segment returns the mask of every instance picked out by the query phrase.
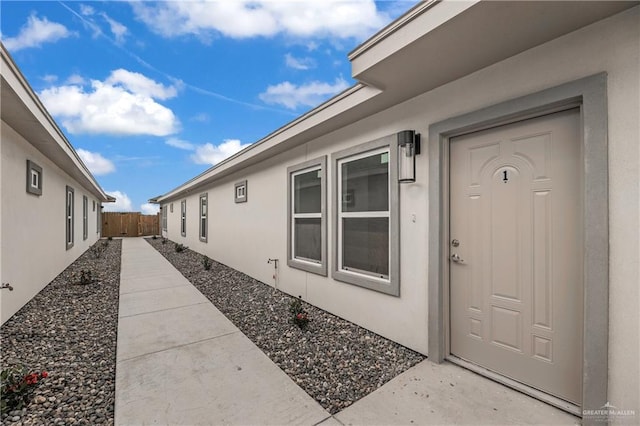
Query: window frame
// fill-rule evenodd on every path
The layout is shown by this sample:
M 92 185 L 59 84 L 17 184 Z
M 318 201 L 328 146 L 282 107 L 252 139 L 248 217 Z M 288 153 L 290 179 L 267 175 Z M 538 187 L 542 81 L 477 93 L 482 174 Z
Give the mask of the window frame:
M 167 206 L 166 204 L 162 206 L 161 205 L 162 217 L 162 230 L 166 232 L 167 230 L 167 218 L 168 214 L 167 210 Z
M 199 240 L 203 242 L 208 242 L 208 193 L 204 193 L 199 195 Z M 203 210 L 203 200 L 205 208 Z
M 187 200 L 185 199 L 181 201 L 181 216 L 180 220 L 181 226 L 181 235 L 182 237 L 186 237 L 186 204 Z
M 248 189 L 247 180 L 243 180 L 234 184 L 234 197 L 235 203 L 242 203 L 247 202 L 248 198 Z M 238 196 L 238 190 L 240 189 L 243 188 L 244 194 L 240 196 Z
M 69 186 L 66 186 L 65 195 L 65 244 L 67 250 L 71 249 L 74 245 L 74 212 L 75 192 L 73 188 Z
M 339 281 L 355 285 L 394 296 L 400 296 L 400 223 L 399 190 L 397 156 L 397 137 L 393 134 L 352 147 L 332 154 L 331 158 L 332 168 L 333 212 L 334 216 L 333 225 L 333 238 L 334 264 L 332 270 L 332 278 Z M 389 257 L 388 261 L 389 271 L 388 278 L 381 278 L 368 271 L 346 270 L 342 267 L 343 239 L 342 220 L 346 217 L 389 217 Z M 342 197 L 340 192 L 342 183 L 342 164 L 382 153 L 388 152 L 388 189 L 389 203 L 387 213 L 383 212 L 342 212 Z
M 327 155 L 307 161 L 291 166 L 287 168 L 287 210 L 288 214 L 287 229 L 287 266 L 324 276 L 328 276 L 327 253 Z M 295 205 L 293 180 L 295 176 L 310 172 L 318 169 L 321 173 L 321 209 L 320 213 L 321 225 L 321 258 L 319 262 L 294 257 L 295 220 L 296 216 L 293 210 Z
M 96 216 L 96 234 L 100 235 L 101 234 L 102 222 L 102 213 L 102 206 L 100 202 L 96 201 L 95 200 L 96 210 L 95 208 Z
M 43 173 L 43 169 L 33 161 L 27 160 L 26 188 L 26 192 L 34 195 L 41 196 L 42 195 Z M 34 172 L 38 177 L 38 182 L 37 186 L 33 186 L 33 180 Z
M 83 195 L 83 241 L 88 239 L 88 197 L 85 195 Z

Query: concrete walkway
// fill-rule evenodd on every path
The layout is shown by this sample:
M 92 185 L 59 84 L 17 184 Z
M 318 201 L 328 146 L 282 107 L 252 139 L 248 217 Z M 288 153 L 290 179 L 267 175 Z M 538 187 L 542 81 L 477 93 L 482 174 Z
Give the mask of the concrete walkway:
M 123 239 L 117 355 L 115 421 L 117 425 L 163 424 L 170 425 L 330 425 L 511 424 L 579 424 L 577 418 L 459 367 L 447 363 L 438 365 L 425 360 L 333 417 L 300 388 L 244 335 L 161 255 L 141 238 Z
M 115 422 L 120 425 L 163 424 L 167 425 L 228 424 L 300 424 L 315 425 L 330 417 L 329 413 L 299 387 L 245 336 L 161 255 L 141 238 L 123 239 L 117 352 Z

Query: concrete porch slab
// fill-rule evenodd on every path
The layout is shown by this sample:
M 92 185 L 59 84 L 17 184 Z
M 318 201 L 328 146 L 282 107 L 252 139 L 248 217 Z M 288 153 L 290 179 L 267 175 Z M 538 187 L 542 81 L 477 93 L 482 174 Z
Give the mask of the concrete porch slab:
M 518 424 L 559 425 L 580 424 L 580 419 L 514 390 L 451 363 L 436 364 L 425 360 L 395 378 L 375 391 L 334 416 L 339 421 L 345 425 L 466 425 L 495 425 Z

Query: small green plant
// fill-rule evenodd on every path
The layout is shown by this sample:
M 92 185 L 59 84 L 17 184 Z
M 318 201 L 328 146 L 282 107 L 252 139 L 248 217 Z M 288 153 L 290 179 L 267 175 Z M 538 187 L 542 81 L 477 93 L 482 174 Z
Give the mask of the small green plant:
M 93 272 L 88 269 L 84 269 L 86 270 L 82 270 L 78 273 L 73 273 L 74 281 L 75 283 L 81 285 L 87 285 L 92 283 L 95 282 L 95 278 Z
M 162 244 L 166 244 L 168 240 L 166 240 L 168 239 L 163 237 L 161 241 Z
M 111 236 L 110 236 L 106 239 L 109 241 L 110 241 L 114 238 Z
M 2 414 L 7 413 L 13 410 L 20 410 L 28 404 L 35 389 L 42 381 L 48 377 L 47 371 L 37 372 L 29 372 L 23 365 L 15 365 L 4 369 L 0 372 L 1 386 L 1 391 L 0 410 Z
M 310 320 L 307 313 L 304 308 L 300 299 L 295 299 L 290 302 L 289 311 L 292 315 L 291 322 L 298 326 L 302 331 L 307 327 Z
M 106 240 L 99 244 L 97 243 L 90 247 L 90 251 L 93 257 L 96 259 L 100 258 L 104 252 L 104 251 L 108 245 L 108 243 Z
M 181 252 L 188 248 L 189 247 L 187 247 L 180 243 L 176 243 L 174 247 L 176 252 L 180 253 Z
M 153 235 L 152 238 L 154 240 L 156 240 L 158 237 L 155 235 Z
M 203 258 L 203 266 L 206 271 L 210 270 L 212 265 L 211 259 L 206 256 L 206 254 Z
M 106 249 L 109 245 L 109 241 L 111 240 L 103 240 L 102 243 L 102 247 Z

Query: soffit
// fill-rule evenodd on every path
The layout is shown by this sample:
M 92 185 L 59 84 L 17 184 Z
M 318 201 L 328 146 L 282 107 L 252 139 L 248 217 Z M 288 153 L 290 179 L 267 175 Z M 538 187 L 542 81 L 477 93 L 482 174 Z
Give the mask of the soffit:
M 510 1 L 450 2 L 424 2 L 389 27 L 355 50 L 350 55 L 353 77 L 364 83 L 380 88 L 397 103 L 435 88 L 602 19 L 638 5 L 638 1 Z

